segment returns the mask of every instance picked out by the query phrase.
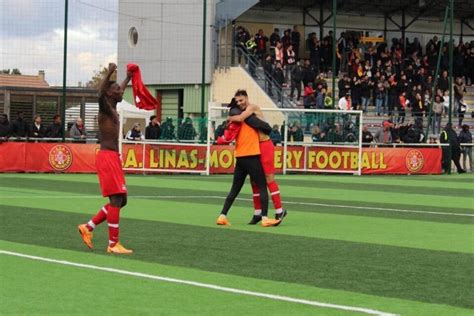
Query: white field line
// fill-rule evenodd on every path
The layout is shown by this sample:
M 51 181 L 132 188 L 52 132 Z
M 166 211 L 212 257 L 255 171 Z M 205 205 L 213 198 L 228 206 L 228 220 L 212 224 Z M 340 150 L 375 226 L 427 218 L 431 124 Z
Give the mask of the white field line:
M 383 211 L 405 213 L 431 214 L 437 215 L 458 216 L 465 217 L 474 217 L 474 214 L 464 213 L 455 213 L 443 212 L 427 211 L 378 207 L 364 206 L 359 206 L 343 205 L 318 203 L 306 202 L 288 201 L 284 200 L 282 204 L 316 206 L 340 208 Z M 8 196 L 0 196 L 1 199 L 96 199 L 101 197 L 98 195 L 52 195 L 48 196 L 42 195 L 34 196 L 36 195 L 20 196 Z M 195 196 L 163 195 L 148 195 L 138 196 L 129 195 L 129 198 L 148 199 L 177 199 L 175 198 L 184 199 L 225 199 L 225 196 L 211 196 L 199 195 Z M 236 198 L 236 200 L 247 201 L 252 201 L 252 199 L 242 198 Z
M 371 315 L 389 316 L 396 315 L 389 313 L 367 308 L 349 306 L 333 304 L 290 297 L 244 290 L 204 283 L 166 277 L 112 268 L 98 266 L 62 260 L 58 260 L 44 257 L 35 256 L 14 252 L 4 250 L 0 250 L 0 254 L 24 258 L 39 261 L 47 262 L 61 265 L 70 266 L 86 269 L 95 270 L 130 276 L 172 283 L 181 284 L 231 293 L 256 297 L 264 298 L 272 300 L 308 305 L 318 307 L 335 309 L 354 312 L 358 312 Z

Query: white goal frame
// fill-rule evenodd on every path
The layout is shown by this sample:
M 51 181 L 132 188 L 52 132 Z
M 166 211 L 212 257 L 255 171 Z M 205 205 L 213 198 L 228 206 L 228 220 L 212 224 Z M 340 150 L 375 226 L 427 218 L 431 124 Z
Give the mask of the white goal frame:
M 283 174 L 287 174 L 287 172 L 299 172 L 334 173 L 341 173 L 361 175 L 362 173 L 362 138 L 363 116 L 363 112 L 356 110 L 332 110 L 310 109 L 298 109 L 276 108 L 261 108 L 262 112 L 279 112 L 283 113 L 285 122 L 283 140 Z M 359 132 L 357 145 L 346 143 L 331 144 L 325 143 L 291 142 L 290 145 L 302 145 L 304 148 L 304 169 L 297 169 L 287 168 L 288 136 L 288 122 L 290 113 L 322 113 L 326 114 L 331 113 L 344 114 L 354 114 L 359 116 L 359 124 L 358 128 Z M 313 147 L 327 147 L 350 148 L 357 148 L 358 152 L 358 165 L 357 170 L 337 170 L 315 169 L 308 169 L 306 166 L 307 149 Z M 228 108 L 223 106 L 221 107 L 212 106 L 209 103 L 208 112 L 208 131 L 210 131 L 212 126 L 212 121 L 218 117 L 213 113 L 224 111 L 228 111 Z M 211 142 L 210 133 L 208 133 L 207 146 L 208 144 L 208 156 L 209 158 Z

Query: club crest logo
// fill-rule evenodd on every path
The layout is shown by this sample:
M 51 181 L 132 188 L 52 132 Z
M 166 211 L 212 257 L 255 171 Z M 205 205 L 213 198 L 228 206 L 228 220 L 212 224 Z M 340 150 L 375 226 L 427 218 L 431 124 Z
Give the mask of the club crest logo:
M 52 168 L 56 170 L 61 171 L 68 169 L 71 165 L 72 164 L 73 156 L 71 151 L 67 146 L 63 145 L 55 145 L 49 152 L 49 162 Z
M 406 166 L 409 171 L 414 173 L 418 172 L 423 168 L 425 160 L 422 153 L 418 150 L 414 149 L 408 152 L 406 156 Z

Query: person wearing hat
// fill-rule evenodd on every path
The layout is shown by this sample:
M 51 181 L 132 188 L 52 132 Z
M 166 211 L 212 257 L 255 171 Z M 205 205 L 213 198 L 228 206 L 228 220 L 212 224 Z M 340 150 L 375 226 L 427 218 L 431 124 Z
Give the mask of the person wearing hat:
M 129 140 L 143 140 L 145 139 L 140 129 L 140 124 L 138 123 L 134 123 L 132 128 L 126 135 L 126 139 Z
M 461 167 L 460 162 L 460 157 L 461 149 L 459 140 L 456 133 L 452 127 L 452 123 L 447 123 L 445 128 L 440 134 L 440 143 L 449 143 L 450 147 L 443 147 L 443 166 L 445 171 L 449 170 L 451 166 L 449 158 L 449 152 L 451 155 L 451 159 L 454 163 L 459 174 L 467 172 Z
M 467 170 L 466 160 L 470 161 L 469 162 L 469 167 L 471 173 L 473 169 L 472 166 L 472 146 L 466 145 L 468 146 L 462 146 L 462 144 L 472 144 L 472 135 L 469 130 L 469 125 L 465 124 L 464 124 L 460 133 L 459 134 L 458 139 L 461 145 L 462 160 L 462 165 L 464 170 Z
M 175 126 L 173 125 L 173 121 L 171 117 L 167 117 L 165 121 L 162 124 L 160 139 L 169 140 L 175 139 Z
M 392 138 L 391 131 L 392 123 L 388 120 L 383 122 L 382 126 L 376 133 L 374 139 L 377 143 L 387 144 L 392 143 Z
M 148 126 L 146 127 L 145 132 L 145 138 L 148 139 L 156 140 L 160 138 L 161 132 L 161 127 L 156 115 L 152 115 L 150 118 L 150 121 Z

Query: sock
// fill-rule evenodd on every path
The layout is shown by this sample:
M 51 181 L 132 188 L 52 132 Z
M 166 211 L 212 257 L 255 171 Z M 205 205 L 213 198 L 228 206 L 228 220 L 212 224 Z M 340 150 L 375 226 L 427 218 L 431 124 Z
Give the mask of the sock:
M 86 226 L 89 231 L 93 231 L 97 225 L 101 224 L 102 222 L 106 220 L 108 211 L 109 204 L 104 205 L 99 211 L 86 225 Z
M 119 216 L 120 208 L 118 207 L 109 206 L 108 211 L 107 218 L 109 234 L 109 246 L 113 247 L 119 240 Z
M 254 213 L 254 215 L 260 215 L 262 211 L 261 209 L 261 205 L 260 194 L 258 187 L 255 183 L 251 183 L 253 195 Z
M 270 192 L 270 193 L 274 206 L 275 209 L 278 214 L 282 212 L 283 212 L 281 198 L 279 188 L 277 183 L 275 182 L 277 181 L 272 181 L 274 182 L 267 183 L 268 188 Z

